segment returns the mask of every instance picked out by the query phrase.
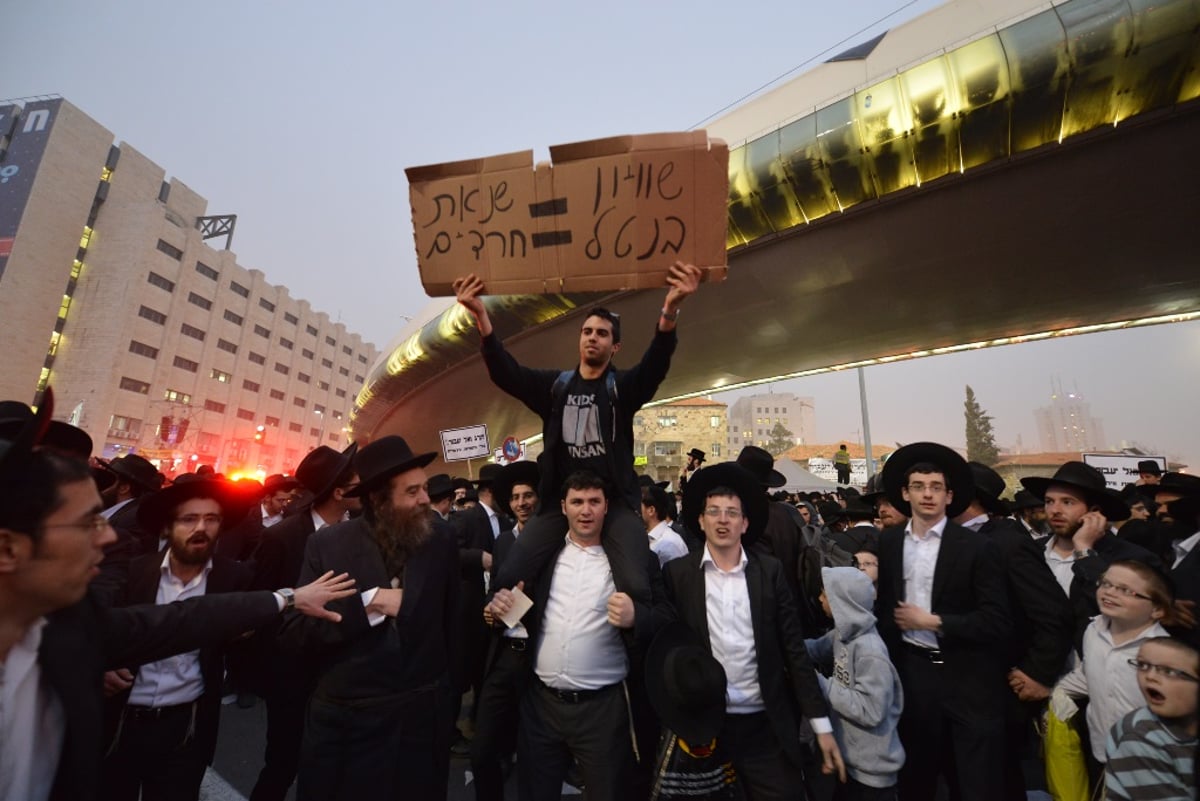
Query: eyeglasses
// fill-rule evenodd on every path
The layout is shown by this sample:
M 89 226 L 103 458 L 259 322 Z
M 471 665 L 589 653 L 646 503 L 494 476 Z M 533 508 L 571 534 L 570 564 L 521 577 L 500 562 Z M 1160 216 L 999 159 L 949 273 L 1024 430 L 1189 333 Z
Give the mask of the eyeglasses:
M 46 525 L 42 528 L 72 528 L 88 530 L 95 533 L 102 532 L 110 528 L 111 524 L 109 520 L 101 515 L 98 514 L 93 517 L 82 522 Z
M 1127 659 L 1129 665 L 1135 667 L 1138 671 L 1143 673 L 1152 671 L 1165 678 L 1185 680 L 1200 683 L 1200 677 L 1194 676 L 1184 671 L 1174 668 L 1162 665 L 1146 662 L 1135 658 Z
M 704 509 L 704 515 L 710 518 L 718 519 L 722 518 L 726 518 L 732 521 L 740 520 L 744 515 L 740 510 L 732 509 L 724 509 L 716 507 L 709 507 Z
M 175 518 L 175 523 L 189 527 L 194 527 L 202 522 L 205 527 L 219 526 L 223 519 L 221 515 L 213 514 L 187 514 Z
M 915 493 L 924 493 L 927 489 L 934 494 L 939 494 L 947 489 L 945 484 L 935 482 L 928 484 L 921 482 L 914 482 L 907 485 L 909 491 Z
M 1124 586 L 1115 584 L 1102 577 L 1096 584 L 1097 588 L 1101 590 L 1110 590 L 1124 596 L 1137 598 L 1148 601 L 1154 601 L 1151 597 Z

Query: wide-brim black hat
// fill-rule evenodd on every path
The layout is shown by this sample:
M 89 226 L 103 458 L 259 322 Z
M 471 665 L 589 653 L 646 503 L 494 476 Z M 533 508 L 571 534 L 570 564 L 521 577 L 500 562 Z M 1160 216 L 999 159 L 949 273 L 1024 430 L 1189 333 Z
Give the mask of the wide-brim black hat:
M 1137 464 L 1137 472 L 1158 476 L 1162 476 L 1163 472 L 1162 468 L 1156 460 L 1151 459 L 1149 460 L 1140 460 Z
M 1006 515 L 1010 513 L 1010 505 L 1000 497 L 1006 491 L 1007 486 L 1003 478 L 992 468 L 979 462 L 972 461 L 967 464 L 971 469 L 975 490 L 975 497 L 988 513 L 998 515 Z
M 87 460 L 92 454 L 93 440 L 85 431 L 68 423 L 50 419 L 46 425 L 46 429 L 40 440 L 40 446 L 54 449 Z M 26 425 L 35 419 L 34 411 L 21 401 L 0 401 L 0 439 L 14 440 Z
M 137 517 L 139 525 L 148 532 L 160 533 L 171 520 L 176 508 L 187 501 L 197 498 L 211 498 L 219 504 L 223 521 L 222 530 L 242 520 L 256 501 L 247 497 L 227 480 L 186 474 L 178 477 L 174 483 L 145 497 L 138 506 Z
M 47 386 L 37 413 L 33 415 L 15 431 L 9 431 L 0 437 L 0 508 L 8 509 L 18 497 L 28 492 L 29 468 L 35 448 L 39 446 L 49 427 L 54 405 L 53 390 Z
M 725 716 L 726 674 L 721 664 L 711 655 L 698 635 L 683 622 L 673 621 L 659 631 L 647 650 L 645 658 L 645 679 L 647 694 L 661 723 L 689 745 L 704 746 L 714 740 L 723 725 Z
M 359 476 L 360 483 L 358 487 L 346 493 L 348 497 L 361 496 L 376 488 L 395 475 L 417 468 L 423 468 L 436 458 L 437 453 L 414 454 L 405 439 L 397 435 L 390 435 L 377 440 L 358 450 L 354 460 L 355 469 Z
M 706 453 L 698 448 L 693 448 L 685 455 L 692 457 L 699 462 L 702 463 L 706 460 Z
M 647 474 L 640 474 L 638 477 L 638 481 L 639 487 L 657 487 L 664 490 L 669 486 L 670 482 L 668 481 L 657 481 L 651 476 Z
M 946 516 L 951 519 L 962 513 L 970 504 L 975 492 L 971 469 L 965 459 L 954 450 L 938 443 L 918 442 L 901 447 L 892 454 L 885 463 L 881 475 L 887 497 L 893 506 L 907 517 L 912 517 L 912 507 L 903 497 L 902 490 L 906 483 L 905 475 L 910 468 L 921 463 L 929 463 L 939 468 L 946 479 L 947 488 L 954 493 L 946 509 Z
M 1158 493 L 1169 493 L 1178 495 L 1182 497 L 1200 497 L 1200 476 L 1171 471 L 1163 474 L 1157 484 L 1148 484 L 1138 485 L 1138 491 L 1149 500 L 1156 500 Z
M 1013 510 L 1023 510 L 1044 507 L 1044 499 L 1040 498 L 1031 492 L 1025 489 L 1016 491 L 1012 505 Z
M 1117 494 L 1107 492 L 1105 478 L 1096 468 L 1079 461 L 1068 461 L 1059 467 L 1053 477 L 1027 477 L 1021 479 L 1021 484 L 1037 497 L 1043 500 L 1048 489 L 1053 485 L 1063 485 L 1079 491 L 1085 498 L 1090 506 L 1097 506 L 1105 517 L 1111 521 L 1126 520 L 1130 515 L 1129 507 Z
M 427 493 L 433 503 L 453 495 L 455 490 L 453 482 L 450 476 L 444 473 L 441 473 L 429 476 L 427 484 Z
M 346 449 L 340 452 L 327 446 L 319 446 L 307 454 L 295 469 L 295 480 L 315 497 L 321 497 L 333 489 L 338 479 L 351 467 L 353 459 L 357 451 L 357 443 L 351 443 Z
M 873 505 L 867 504 L 862 496 L 855 496 L 848 499 L 844 507 L 839 507 L 838 517 L 850 520 L 870 520 L 876 518 L 876 511 Z
M 148 460 L 135 454 L 130 454 L 125 456 L 117 457 L 103 464 L 106 469 L 115 474 L 121 479 L 133 484 L 148 492 L 158 491 L 163 485 L 165 478 Z
M 761 535 L 766 525 L 769 512 L 768 500 L 761 484 L 756 476 L 740 464 L 728 462 L 701 469 L 688 481 L 684 491 L 681 516 L 684 524 L 699 535 L 703 532 L 699 520 L 704 510 L 708 493 L 713 488 L 726 487 L 734 491 L 740 499 L 749 526 L 742 538 L 743 547 L 751 546 Z
M 296 477 L 283 474 L 273 474 L 265 477 L 263 484 L 264 497 L 278 491 L 288 491 L 301 488 L 304 486 Z
M 492 482 L 492 494 L 497 505 L 503 510 L 508 510 L 512 492 L 514 486 L 519 484 L 531 486 L 536 493 L 539 486 L 540 475 L 537 462 L 533 461 L 524 460 L 511 463 L 500 468 Z
M 766 450 L 756 446 L 745 446 L 737 457 L 736 462 L 751 473 L 762 486 L 773 489 L 784 486 L 787 482 L 786 477 L 780 472 L 774 469 L 774 457 Z
M 490 487 L 492 486 L 503 467 L 501 465 L 493 463 L 484 464 L 480 469 L 478 478 L 474 480 L 474 484 L 479 488 Z

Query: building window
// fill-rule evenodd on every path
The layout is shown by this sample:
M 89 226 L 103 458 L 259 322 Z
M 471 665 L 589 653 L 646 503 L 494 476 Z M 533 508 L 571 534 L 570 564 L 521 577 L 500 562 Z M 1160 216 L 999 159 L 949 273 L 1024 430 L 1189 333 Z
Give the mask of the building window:
M 313 409 L 315 413 L 320 414 L 324 414 L 326 411 L 326 407 L 322 405 L 318 404 L 314 404 Z
M 265 419 L 265 425 L 276 428 L 278 428 L 280 424 L 280 418 L 276 417 L 267 416 Z
M 171 402 L 186 404 L 190 403 L 191 399 L 190 394 L 171 389 L 164 390 L 164 399 Z
M 303 427 L 301 423 L 291 422 L 288 426 L 290 432 L 297 433 L 302 433 Z
M 274 400 L 278 400 L 282 401 L 285 397 L 285 393 L 283 391 L 276 389 L 270 389 L 270 397 Z
M 294 350 L 294 344 L 291 340 L 281 337 L 279 341 L 281 346 L 289 350 Z
M 148 276 L 148 282 L 169 292 L 173 292 L 175 286 L 174 282 L 154 272 L 150 272 Z
M 244 390 L 247 390 L 256 393 L 260 391 L 261 387 L 260 383 L 244 379 L 242 385 Z
M 232 375 L 214 368 L 210 372 L 210 377 L 222 383 L 231 383 L 232 379 Z
M 356 382 L 360 383 L 364 382 L 365 378 L 361 375 L 357 374 L 354 377 Z
M 260 298 L 259 303 L 260 307 L 270 312 L 274 312 L 277 306 L 264 298 Z
M 330 336 L 326 336 L 325 341 L 327 345 L 336 347 L 336 341 L 334 337 Z
M 211 310 L 212 302 L 196 293 L 191 292 L 188 297 L 189 302 L 205 310 Z
M 322 366 L 328 368 L 332 368 L 333 364 L 332 360 L 328 359 L 322 359 Z
M 248 288 L 235 281 L 230 281 L 230 289 L 235 293 L 243 297 L 249 297 L 250 291 Z
M 721 445 L 718 443 L 710 443 L 710 452 L 712 456 L 717 457 L 721 457 Z
M 318 335 L 318 331 L 317 327 L 310 325 L 306 325 L 306 333 L 315 337 Z
M 677 419 L 675 414 L 659 414 L 657 420 L 659 427 L 673 427 L 677 425 Z
M 304 408 L 308 405 L 305 399 L 298 397 L 294 397 L 293 400 L 294 405 L 301 408 Z
M 157 243 L 157 249 L 176 260 L 181 260 L 183 254 L 182 250 L 161 239 L 159 239 Z
M 345 355 L 353 355 L 352 347 L 348 346 L 342 346 L 342 350 Z
M 268 338 L 269 340 L 271 334 L 270 330 L 259 324 L 254 324 L 254 333 L 264 338 Z
M 129 352 L 152 359 L 156 359 L 159 352 L 159 349 L 131 339 L 129 347 Z
M 346 398 L 346 389 L 338 389 L 335 393 L 336 397 L 341 398 Z
M 220 435 L 213 433 L 201 432 L 198 439 L 197 449 L 200 453 L 207 454 L 213 454 L 217 453 L 220 447 Z
M 328 441 L 335 443 L 339 442 L 339 438 L 337 433 L 331 433 L 328 437 Z
M 148 383 L 140 381 L 127 377 L 121 377 L 118 388 L 144 395 L 148 394 L 150 386 Z
M 654 442 L 654 455 L 659 457 L 676 456 L 680 454 L 682 447 L 682 443 L 678 442 Z
M 109 429 L 110 433 L 117 431 L 122 432 L 127 432 L 135 437 L 140 434 L 142 421 L 138 419 L 130 418 L 118 415 L 112 415 L 110 419 L 110 424 Z
M 204 404 L 204 410 L 223 414 L 226 410 L 226 404 L 211 400 L 206 400 Z
M 362 364 L 367 364 L 367 358 L 364 354 L 360 354 L 357 356 L 357 360 Z
M 251 420 L 251 421 L 255 419 L 254 411 L 239 407 L 237 411 L 237 418 L 245 420 Z
M 350 373 L 349 369 L 344 367 L 339 367 L 339 374 L 345 377 L 349 377 Z
M 298 380 L 302 383 L 308 384 L 311 383 L 311 376 L 302 372 L 298 373 Z
M 335 411 L 332 415 L 335 420 L 342 420 L 343 416 L 341 412 L 337 411 Z
M 201 262 L 196 262 L 196 271 L 202 275 L 214 281 L 218 280 L 219 274 L 217 271 Z
M 218 339 L 217 348 L 235 355 L 238 351 L 238 348 L 236 344 L 223 339 Z
M 265 365 L 265 356 L 251 351 L 249 354 L 249 361 L 255 364 L 261 365 Z
M 710 427 L 714 428 L 718 428 L 720 424 L 720 417 L 717 415 L 711 415 L 710 418 Z
M 294 325 L 298 324 L 298 317 L 293 314 L 285 312 L 284 315 L 285 322 L 289 324 Z
M 162 313 L 144 306 L 139 307 L 139 316 L 161 325 L 165 324 L 167 318 L 165 314 Z
M 328 391 L 330 388 L 330 384 L 325 381 L 319 381 L 318 384 L 320 391 Z
M 286 364 L 276 362 L 274 366 L 276 372 L 284 375 L 288 375 L 290 373 L 290 369 Z
M 180 356 L 175 356 L 173 362 L 173 366 L 194 373 L 198 372 L 199 363 Z
M 306 358 L 311 360 L 315 357 L 315 353 L 311 350 L 306 348 L 302 350 L 302 355 Z
M 205 338 L 205 332 L 201 329 L 192 326 L 185 323 L 181 325 L 181 333 L 186 336 L 196 339 L 203 342 Z
M 241 326 L 244 322 L 243 317 L 227 309 L 224 312 L 224 319 L 237 325 Z
M 310 429 L 310 436 L 316 437 L 320 437 L 320 429 L 314 427 Z
M 640 457 L 646 457 L 646 443 L 639 441 L 635 442 L 634 455 Z

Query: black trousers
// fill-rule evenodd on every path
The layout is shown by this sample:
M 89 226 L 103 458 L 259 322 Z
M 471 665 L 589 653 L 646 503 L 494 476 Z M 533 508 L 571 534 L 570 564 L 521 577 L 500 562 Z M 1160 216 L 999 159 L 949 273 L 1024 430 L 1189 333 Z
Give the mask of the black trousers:
M 449 760 L 446 755 L 449 747 L 444 724 L 448 695 L 442 686 L 436 685 L 394 696 L 355 702 L 351 704 L 337 703 L 314 695 L 308 706 L 297 790 L 298 801 L 355 801 L 368 798 L 444 801 L 447 789 Z
M 833 797 L 835 801 L 896 801 L 896 787 L 879 788 L 867 786 L 848 777 L 846 784 L 839 783 Z
M 803 799 L 805 794 L 802 769 L 785 754 L 766 713 L 760 712 L 752 714 L 728 714 L 717 739 L 731 760 L 749 801 L 767 801 L 777 799 Z
M 835 465 L 837 476 L 837 483 L 849 485 L 851 477 L 851 467 L 848 465 Z
M 1028 790 L 1044 789 L 1044 763 L 1034 742 L 1033 722 L 1045 707 L 1045 702 L 1025 702 L 1018 699 L 1014 693 L 1009 692 L 1005 700 L 1004 713 L 1005 739 L 1004 766 L 1004 801 L 1024 801 L 1028 796 Z M 1041 778 L 1030 783 L 1026 778 L 1023 764 L 1028 761 L 1034 761 L 1040 769 L 1036 774 Z
M 903 646 L 898 666 L 904 692 L 904 707 L 898 730 L 907 756 L 897 786 L 900 801 L 929 801 L 935 797 L 939 776 L 944 777 L 952 800 L 1000 801 L 1004 784 L 1004 724 L 1000 698 L 963 698 L 959 692 L 945 664 L 935 664 L 908 646 Z M 996 693 L 1001 692 L 999 677 Z
M 105 759 L 100 797 L 106 801 L 138 801 L 139 793 L 142 801 L 196 801 L 208 762 L 208 755 L 195 734 L 198 703 L 190 703 L 151 711 L 126 706 L 115 750 Z
M 267 717 L 266 744 L 264 754 L 264 763 L 250 797 L 250 801 L 283 801 L 296 778 L 299 767 L 307 702 L 308 698 L 306 689 L 291 686 L 274 688 L 266 692 L 265 701 Z
M 529 680 L 529 666 L 532 652 L 530 639 L 516 640 L 503 638 L 496 645 L 497 651 L 495 659 L 484 680 L 482 688 L 475 702 L 475 735 L 470 747 L 470 761 L 477 801 L 504 801 L 502 760 L 516 752 L 521 695 Z
M 618 498 L 611 500 L 602 534 L 602 544 L 609 560 L 616 589 L 629 595 L 634 601 L 649 605 L 651 601 L 650 578 L 647 572 L 649 544 L 643 520 Z M 540 572 L 546 563 L 561 546 L 569 525 L 555 501 L 552 509 L 548 506 L 530 520 L 510 550 L 492 584 L 492 589 L 511 588 L 521 581 L 529 581 Z
M 625 693 L 619 684 L 591 694 L 575 703 L 561 699 L 534 678 L 521 700 L 518 742 L 518 787 L 520 801 L 560 801 L 563 782 L 573 759 L 578 765 L 585 785 L 584 798 L 590 801 L 629 801 L 633 762 L 632 737 Z

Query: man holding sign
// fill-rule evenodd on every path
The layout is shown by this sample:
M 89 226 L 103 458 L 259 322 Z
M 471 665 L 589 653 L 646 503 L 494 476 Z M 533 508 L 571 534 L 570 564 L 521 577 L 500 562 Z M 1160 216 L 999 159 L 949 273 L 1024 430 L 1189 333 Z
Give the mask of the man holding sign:
M 633 466 L 633 416 L 653 397 L 668 371 L 677 340 L 675 329 L 681 303 L 697 290 L 702 271 L 693 265 L 676 261 L 667 274 L 668 291 L 657 324 L 656 333 L 640 362 L 629 370 L 617 370 L 611 363 L 621 344 L 620 317 L 605 308 L 593 308 L 583 322 L 579 340 L 579 365 L 573 370 L 532 369 L 516 363 L 495 334 L 481 295 L 486 291 L 482 280 L 472 274 L 453 282 L 458 301 L 474 316 L 482 338 L 482 352 L 492 380 L 498 387 L 519 400 L 542 418 L 546 458 L 539 495 L 543 498 L 556 498 L 565 478 L 578 470 L 592 471 L 606 481 L 613 498 L 601 540 L 611 565 L 616 588 L 641 603 L 650 603 L 648 544 L 640 514 L 640 492 Z M 557 506 L 544 503 L 528 526 L 493 582 L 493 587 L 512 587 L 536 574 L 561 545 L 567 529 L 566 518 Z

